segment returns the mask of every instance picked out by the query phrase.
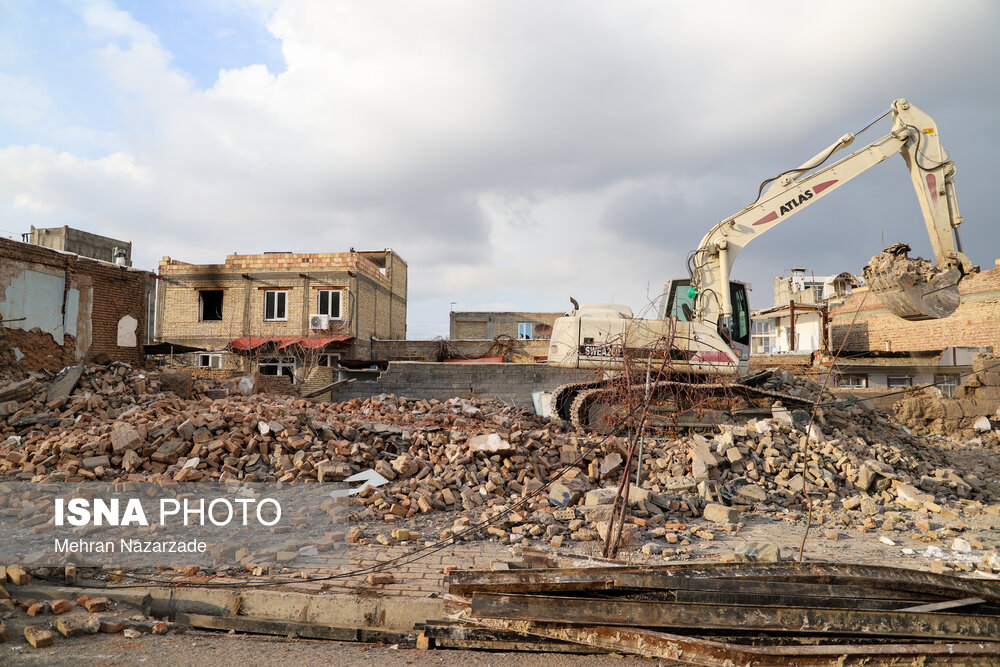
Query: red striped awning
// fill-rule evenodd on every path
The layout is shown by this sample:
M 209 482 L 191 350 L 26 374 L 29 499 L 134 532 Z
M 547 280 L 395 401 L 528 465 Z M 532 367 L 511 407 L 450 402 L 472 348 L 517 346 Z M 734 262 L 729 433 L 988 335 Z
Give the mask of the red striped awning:
M 276 337 L 260 337 L 254 336 L 232 339 L 229 345 L 232 350 L 249 351 L 273 343 L 278 350 L 294 345 L 307 349 L 318 349 L 323 348 L 332 343 L 350 340 L 351 336 L 342 335 L 338 336 L 299 337 L 294 336 Z

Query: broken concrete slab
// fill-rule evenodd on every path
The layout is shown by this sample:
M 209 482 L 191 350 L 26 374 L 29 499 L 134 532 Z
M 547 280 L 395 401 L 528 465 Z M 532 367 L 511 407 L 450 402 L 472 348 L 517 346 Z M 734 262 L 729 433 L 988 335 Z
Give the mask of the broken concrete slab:
M 59 372 L 48 386 L 45 399 L 45 403 L 47 404 L 54 400 L 65 399 L 69 397 L 79 382 L 87 366 L 81 364 L 64 368 Z

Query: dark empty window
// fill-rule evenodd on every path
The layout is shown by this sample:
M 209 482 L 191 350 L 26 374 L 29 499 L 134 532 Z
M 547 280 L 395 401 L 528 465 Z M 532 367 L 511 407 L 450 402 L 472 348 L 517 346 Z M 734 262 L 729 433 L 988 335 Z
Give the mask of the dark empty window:
M 223 310 L 223 290 L 201 290 L 199 293 L 199 312 L 201 321 L 219 321 L 223 319 L 222 314 Z

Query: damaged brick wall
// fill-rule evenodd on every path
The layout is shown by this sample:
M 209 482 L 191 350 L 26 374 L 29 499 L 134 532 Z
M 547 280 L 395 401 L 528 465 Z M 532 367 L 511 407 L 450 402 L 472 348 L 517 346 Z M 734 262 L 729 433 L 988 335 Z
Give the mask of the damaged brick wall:
M 117 360 L 141 366 L 143 360 L 142 343 L 145 324 L 145 296 L 146 272 L 126 269 L 104 262 L 92 260 L 34 245 L 0 238 L 0 316 L 6 320 L 4 329 L 10 346 L 15 349 L 21 366 L 26 370 L 56 370 L 82 360 Z
M 896 317 L 883 308 L 877 297 L 865 289 L 855 290 L 849 299 L 830 313 L 832 349 L 837 350 L 846 336 L 845 351 L 891 350 L 896 351 L 941 349 L 948 346 L 992 347 L 994 351 L 1000 351 L 1000 284 L 1000 268 L 995 268 L 967 277 L 960 284 L 962 303 L 954 314 L 945 319 L 910 322 Z

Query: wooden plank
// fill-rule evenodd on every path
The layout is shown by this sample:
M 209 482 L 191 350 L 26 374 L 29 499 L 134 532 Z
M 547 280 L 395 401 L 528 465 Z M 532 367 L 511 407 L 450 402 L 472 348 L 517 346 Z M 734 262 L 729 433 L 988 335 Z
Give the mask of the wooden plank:
M 755 607 L 602 599 L 571 598 L 535 595 L 515 595 L 474 593 L 472 605 L 472 617 L 501 618 L 559 623 L 598 624 L 647 628 L 683 628 L 690 632 L 705 629 L 802 633 L 827 633 L 837 635 L 861 635 L 871 637 L 905 637 L 950 640 L 1000 640 L 1000 617 L 994 616 L 860 610 L 845 610 L 759 606 Z
M 920 605 L 897 610 L 903 612 L 935 612 L 959 608 L 974 605 L 983 604 L 985 600 L 978 598 L 963 598 L 963 599 L 938 602 L 930 604 Z

